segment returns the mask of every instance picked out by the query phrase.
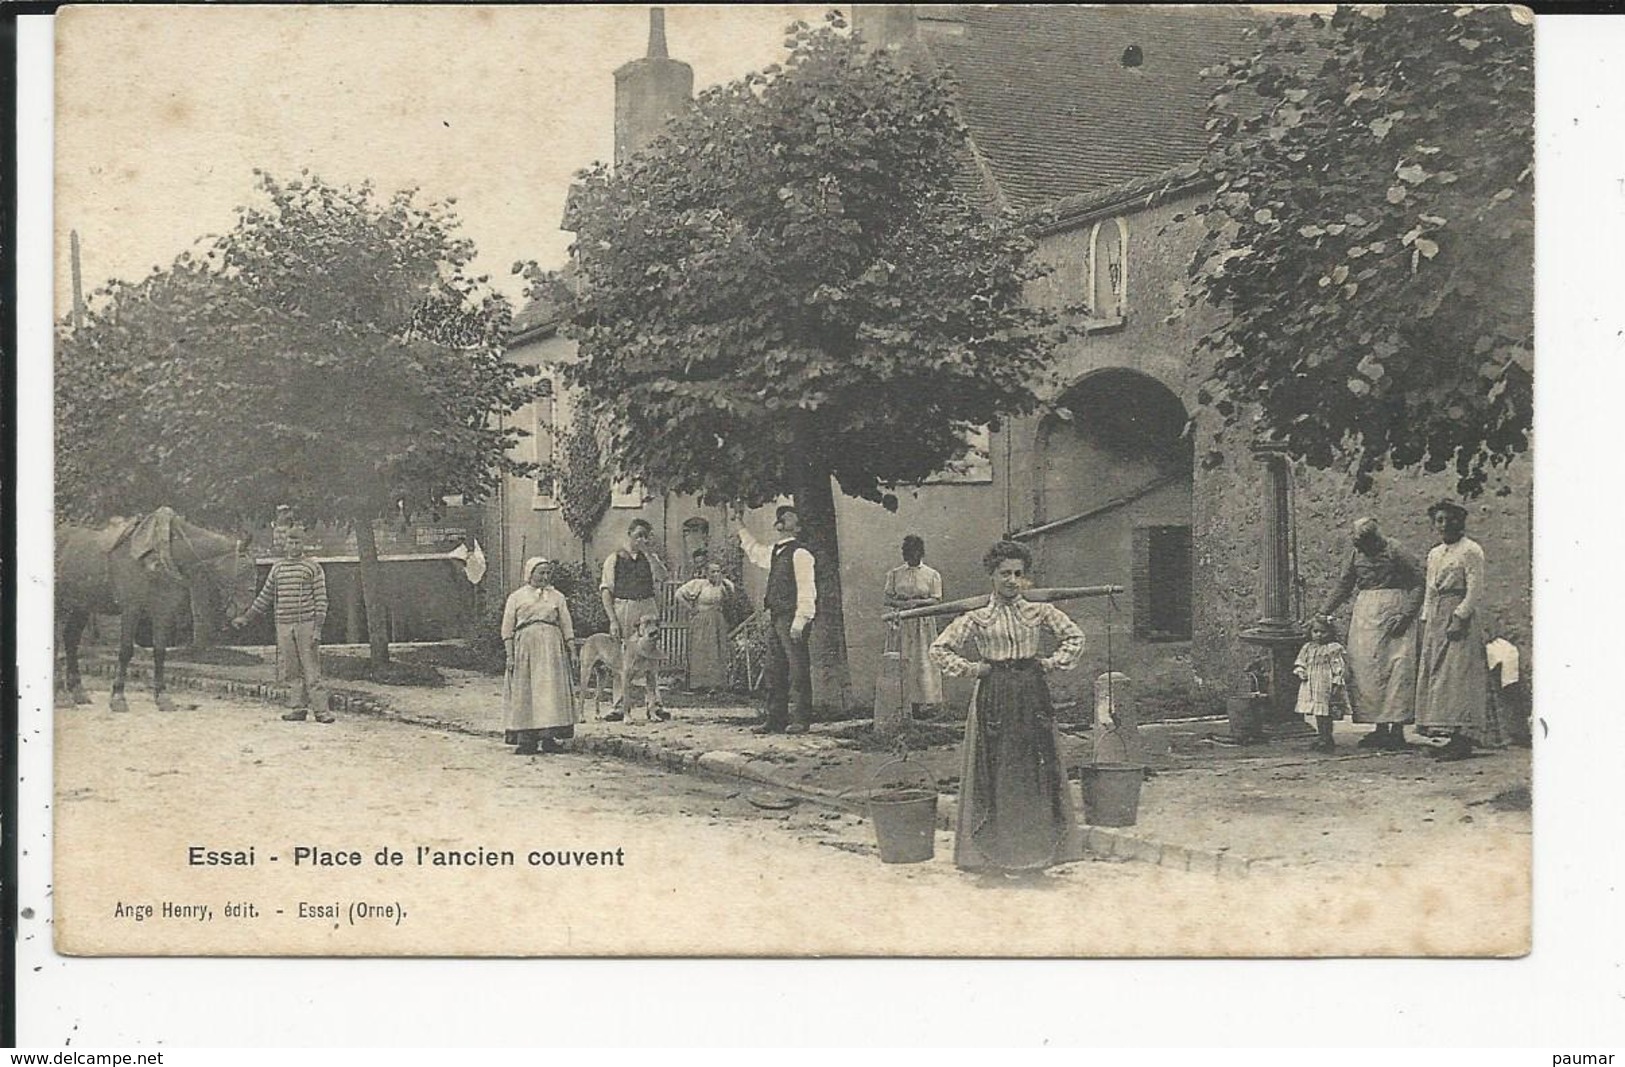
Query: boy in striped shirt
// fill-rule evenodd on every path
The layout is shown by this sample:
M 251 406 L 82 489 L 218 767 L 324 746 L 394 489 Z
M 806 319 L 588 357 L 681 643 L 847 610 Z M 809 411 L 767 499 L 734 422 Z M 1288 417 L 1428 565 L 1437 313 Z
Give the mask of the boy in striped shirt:
M 327 611 L 325 576 L 321 565 L 303 555 L 303 527 L 296 523 L 287 527 L 284 542 L 285 558 L 274 564 L 263 586 L 247 611 L 232 621 L 233 628 L 241 629 L 253 618 L 266 612 L 275 600 L 274 616 L 279 657 L 284 666 L 284 680 L 294 685 L 292 693 L 293 708 L 281 716 L 286 721 L 304 721 L 314 701 L 316 723 L 332 723 L 334 719 L 321 695 L 318 641 Z

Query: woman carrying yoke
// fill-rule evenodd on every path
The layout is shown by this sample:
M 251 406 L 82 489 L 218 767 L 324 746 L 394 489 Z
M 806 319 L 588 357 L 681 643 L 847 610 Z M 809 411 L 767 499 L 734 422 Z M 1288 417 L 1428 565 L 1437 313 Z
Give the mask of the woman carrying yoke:
M 1053 604 L 1028 602 L 1022 595 L 1032 556 L 1023 544 L 1001 540 L 983 557 L 993 590 L 988 604 L 957 617 L 930 646 L 930 657 L 946 674 L 977 678 L 966 723 L 954 861 L 959 868 L 1035 872 L 1062 861 L 1075 824 L 1045 671 L 1075 668 L 1084 649 L 1084 633 Z M 1060 642 L 1053 656 L 1039 658 L 1042 630 L 1049 629 Z M 963 658 L 974 649 L 981 661 Z

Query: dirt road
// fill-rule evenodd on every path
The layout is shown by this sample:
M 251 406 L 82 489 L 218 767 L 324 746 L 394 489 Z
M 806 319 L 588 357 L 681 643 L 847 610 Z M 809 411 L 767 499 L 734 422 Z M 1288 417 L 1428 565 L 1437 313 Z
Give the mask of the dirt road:
M 1482 951 L 1507 943 L 1505 924 L 1489 929 L 1460 911 L 1461 868 L 1431 873 L 1412 924 L 1373 921 L 1378 902 L 1431 872 L 1424 866 L 1338 883 L 1324 874 L 1279 883 L 1224 879 L 1129 862 L 1086 861 L 1059 867 L 1032 883 L 969 876 L 951 866 L 951 835 L 939 833 L 935 860 L 915 865 L 881 865 L 866 820 L 804 804 L 782 811 L 758 807 L 765 797 L 703 780 L 585 756 L 518 757 L 487 739 L 350 716 L 333 725 L 281 722 L 270 705 L 187 695 L 169 715 L 142 704 L 120 716 L 95 706 L 58 709 L 55 901 L 58 946 L 66 953 L 404 955 L 928 954 L 1051 955 L 1311 953 L 1354 943 L 1375 952 Z M 1470 886 L 1527 925 L 1527 884 L 1490 855 L 1480 857 L 1491 870 Z

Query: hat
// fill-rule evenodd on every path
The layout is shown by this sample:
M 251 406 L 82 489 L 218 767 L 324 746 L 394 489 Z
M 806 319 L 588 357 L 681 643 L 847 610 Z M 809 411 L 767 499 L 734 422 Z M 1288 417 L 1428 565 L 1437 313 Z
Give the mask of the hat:
M 527 559 L 524 566 L 522 574 L 522 580 L 528 582 L 531 575 L 537 567 L 551 562 L 545 557 L 538 556 Z

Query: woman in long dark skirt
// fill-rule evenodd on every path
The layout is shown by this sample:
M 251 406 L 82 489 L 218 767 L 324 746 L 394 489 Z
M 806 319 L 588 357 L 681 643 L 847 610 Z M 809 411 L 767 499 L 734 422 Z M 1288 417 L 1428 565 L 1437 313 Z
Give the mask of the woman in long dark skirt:
M 930 646 L 930 657 L 946 674 L 978 678 L 966 724 L 954 861 L 960 868 L 1036 872 L 1061 861 L 1075 824 L 1045 672 L 1075 668 L 1084 648 L 1084 635 L 1074 622 L 1053 605 L 1029 602 L 1021 596 L 1032 561 L 1029 551 L 1020 543 L 1000 541 L 983 558 L 993 587 L 989 605 L 957 617 Z M 1047 627 L 1060 642 L 1054 654 L 1040 659 L 1040 637 Z M 974 650 L 979 661 L 963 658 Z

